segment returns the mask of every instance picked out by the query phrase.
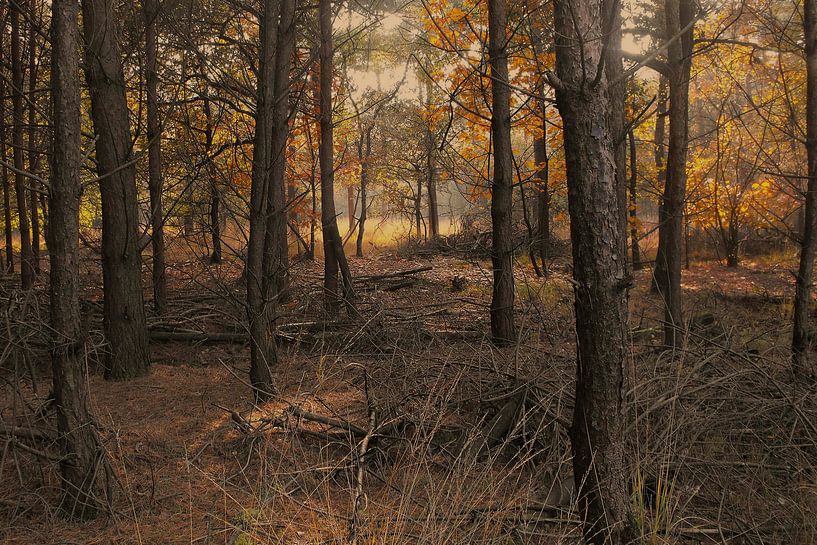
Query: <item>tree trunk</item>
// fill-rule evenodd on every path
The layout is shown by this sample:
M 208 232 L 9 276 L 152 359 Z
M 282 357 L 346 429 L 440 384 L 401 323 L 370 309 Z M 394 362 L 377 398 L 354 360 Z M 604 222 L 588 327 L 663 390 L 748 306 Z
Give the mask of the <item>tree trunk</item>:
M 534 158 L 537 166 L 536 177 L 537 182 L 536 215 L 536 244 L 543 274 L 548 275 L 548 267 L 550 236 L 550 203 L 549 180 L 549 162 L 547 148 L 547 114 L 546 107 L 543 102 L 540 107 L 542 114 L 542 137 L 537 137 L 534 143 Z
M 359 143 L 358 150 L 358 154 L 361 166 L 360 187 L 360 209 L 358 225 L 358 231 L 356 243 L 356 253 L 357 257 L 363 257 L 363 246 L 365 226 L 367 218 L 367 191 L 369 172 L 369 163 L 371 155 L 371 135 L 372 129 L 370 126 L 365 132 Z
M 422 194 L 424 182 L 421 171 L 418 168 L 415 193 L 414 198 L 414 217 L 417 240 L 422 240 L 423 236 L 422 231 L 423 222 L 422 207 Z
M 627 300 L 626 231 L 620 219 L 619 187 L 616 172 L 616 144 L 609 110 L 619 106 L 610 101 L 607 79 L 600 66 L 604 46 L 601 40 L 576 41 L 574 36 L 605 36 L 600 13 L 608 13 L 602 0 L 557 0 L 555 4 L 556 66 L 560 81 L 555 81 L 557 103 L 563 122 L 569 210 L 570 215 L 578 356 L 574 415 L 571 430 L 575 485 L 579 493 L 580 516 L 584 522 L 584 537 L 588 543 L 617 545 L 632 542 L 636 535 L 630 519 L 629 482 L 624 446 L 624 401 L 627 359 Z M 619 10 L 616 4 L 610 10 Z
M 36 15 L 36 0 L 31 0 L 29 4 L 28 65 L 28 89 L 29 93 L 28 120 L 28 171 L 33 174 L 37 174 L 39 156 L 37 152 L 36 131 L 36 87 L 37 83 L 36 42 L 37 33 L 35 26 L 37 20 Z M 29 202 L 31 218 L 32 242 L 32 258 L 34 266 L 35 275 L 40 275 L 40 222 L 38 196 L 42 188 L 32 179 L 28 179 L 31 186 L 29 193 Z
M 506 26 L 507 20 L 505 0 L 488 0 L 489 41 L 489 59 L 492 77 L 492 114 L 491 123 L 494 154 L 494 169 L 491 187 L 492 248 L 491 255 L 493 271 L 493 290 L 490 312 L 492 338 L 494 343 L 501 346 L 515 342 L 516 336 L 513 312 L 514 306 L 513 245 L 512 207 L 513 187 L 513 160 L 511 144 L 510 90 L 508 82 L 508 68 Z
M 327 310 L 334 315 L 337 311 L 340 301 L 338 274 L 340 269 L 344 287 L 344 299 L 349 309 L 353 311 L 352 302 L 354 296 L 352 280 L 338 228 L 334 198 L 334 162 L 332 104 L 333 57 L 331 0 L 319 0 L 318 6 L 320 33 L 320 63 L 319 80 L 320 138 L 319 155 L 321 182 L 321 220 L 323 236 L 324 260 L 324 288 Z
M 659 78 L 656 119 L 654 135 L 654 162 L 656 169 L 656 188 L 666 188 L 665 149 L 666 133 L 665 129 L 667 112 L 667 78 L 662 74 Z M 662 246 L 658 244 L 651 285 L 652 292 L 658 292 L 658 278 L 666 275 Z M 658 208 L 658 219 L 659 231 L 664 221 L 664 214 L 663 191 L 662 192 Z
M 210 155 L 212 151 L 215 130 L 213 116 L 208 88 L 202 96 L 203 110 L 205 117 L 205 138 L 204 155 L 207 162 L 205 167 L 207 175 L 210 194 L 209 216 L 212 251 L 210 258 L 210 263 L 217 264 L 222 263 L 221 232 L 221 195 Z M 202 80 L 207 81 L 205 70 L 206 66 L 205 58 L 201 56 L 200 65 Z
M 793 319 L 792 360 L 794 375 L 799 378 L 813 377 L 816 373 L 809 357 L 809 345 L 808 324 L 815 253 L 817 249 L 817 0 L 804 0 L 804 31 L 807 87 L 806 88 L 806 112 L 808 176 L 807 188 L 805 200 L 805 228 L 801 236 L 800 262 L 796 282 Z
M 426 136 L 427 142 L 426 157 L 427 183 L 428 213 L 430 233 L 430 237 L 434 239 L 438 238 L 440 234 L 439 229 L 439 213 L 437 189 L 436 164 L 436 147 L 434 141 L 434 134 L 428 127 Z
M 642 266 L 639 242 L 639 237 L 637 207 L 637 152 L 636 141 L 632 127 L 628 130 L 629 152 L 630 175 L 629 182 L 629 222 L 631 243 L 632 265 L 633 270 L 641 270 Z
M 5 111 L 6 101 L 0 99 L 0 156 L 4 163 L 0 171 L 2 178 L 4 223 L 5 249 L 6 260 L 4 269 L 12 274 L 14 271 L 13 240 L 11 204 L 11 185 L 9 179 L 8 170 L 5 164 L 7 160 L 6 136 L 6 115 Z M 6 50 L 4 44 L 5 32 L 0 32 L 0 66 L 5 65 L 6 59 Z M 5 78 L 0 77 L 0 96 L 6 97 L 6 83 Z M 0 9 L 0 20 L 4 20 L 6 14 Z
M 251 341 L 250 380 L 256 401 L 266 401 L 274 395 L 272 368 L 277 364 L 278 358 L 265 290 L 268 284 L 264 279 L 265 265 L 265 247 L 271 170 L 270 155 L 272 147 L 272 119 L 274 88 L 275 48 L 277 35 L 278 1 L 264 0 L 260 32 L 261 41 L 255 118 L 250 209 L 250 228 L 246 269 L 248 318 Z
M 682 36 L 669 45 L 667 54 L 670 73 L 668 78 L 670 130 L 667 157 L 666 182 L 663 197 L 663 215 L 659 228 L 659 253 L 662 263 L 657 266 L 656 283 L 665 307 L 664 336 L 665 347 L 675 347 L 679 341 L 683 326 L 681 284 L 683 222 L 687 175 L 686 168 L 688 141 L 689 82 L 691 70 L 692 38 L 692 26 Z M 689 0 L 666 0 L 665 13 L 667 28 L 667 39 L 678 35 L 692 20 L 692 7 Z
M 157 57 L 157 40 L 156 21 L 160 9 L 158 0 L 143 0 L 143 13 L 145 25 L 145 62 L 147 106 L 148 172 L 148 181 L 150 201 L 150 216 L 152 232 L 151 240 L 152 246 L 152 276 L 154 307 L 156 314 L 161 315 L 165 314 L 167 301 L 167 287 L 165 267 L 165 247 L 163 227 L 164 219 L 162 200 L 161 126 L 159 118 Z
M 138 238 L 138 207 L 128 110 L 125 93 L 125 84 L 119 51 L 117 21 L 113 0 L 82 0 L 82 8 L 85 45 L 85 72 L 91 99 L 91 112 L 96 140 L 96 158 L 102 206 L 102 256 L 104 303 L 104 329 L 109 348 L 105 360 L 105 376 L 109 379 L 127 379 L 146 374 L 149 368 L 148 343 L 141 279 L 141 259 Z
M 22 93 L 24 81 L 22 59 L 20 27 L 21 3 L 17 3 L 16 6 L 10 6 L 11 28 L 12 104 L 13 115 L 12 138 L 14 167 L 17 171 L 15 175 L 15 187 L 21 248 L 21 279 L 22 289 L 28 290 L 33 287 L 35 277 L 28 211 L 28 205 L 26 199 L 27 192 L 25 187 L 26 181 L 24 174 L 23 111 L 23 97 Z
M 348 222 L 347 237 L 350 237 L 353 232 L 355 228 L 355 219 L 354 215 L 355 203 L 355 192 L 354 187 L 350 185 L 347 188 L 347 216 Z
M 107 492 L 105 451 L 99 440 L 89 408 L 86 381 L 86 336 L 82 326 L 79 300 L 81 289 L 79 273 L 79 214 L 81 194 L 80 173 L 82 164 L 80 106 L 78 4 L 75 0 L 52 0 L 51 39 L 51 87 L 53 95 L 52 121 L 53 135 L 50 175 L 50 211 L 53 220 L 49 229 L 51 330 L 53 347 L 51 351 L 54 403 L 61 456 L 60 468 L 62 496 L 60 504 L 61 511 L 70 518 L 87 519 L 95 517 L 104 506 Z
M 296 0 L 281 0 L 279 28 L 277 33 L 273 82 L 272 126 L 270 156 L 270 197 L 267 203 L 267 220 L 265 248 L 265 278 L 270 284 L 266 289 L 266 299 L 275 307 L 276 303 L 288 301 L 288 272 L 289 263 L 288 254 L 286 196 L 286 157 L 289 128 L 288 120 L 289 114 L 290 68 L 294 51 L 296 35 L 295 20 Z

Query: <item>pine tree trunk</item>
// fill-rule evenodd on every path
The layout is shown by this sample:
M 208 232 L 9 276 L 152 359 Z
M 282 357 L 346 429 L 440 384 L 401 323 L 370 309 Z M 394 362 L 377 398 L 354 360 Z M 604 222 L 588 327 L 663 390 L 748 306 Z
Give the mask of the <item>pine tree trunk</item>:
M 680 39 L 671 43 L 667 53 L 670 72 L 668 79 L 669 91 L 669 136 L 665 190 L 663 196 L 663 212 L 659 229 L 659 252 L 661 264 L 657 265 L 656 284 L 665 306 L 664 343 L 666 347 L 675 347 L 679 341 L 683 328 L 681 282 L 683 222 L 687 175 L 686 168 L 688 141 L 689 85 L 691 69 L 692 33 L 691 26 Z M 692 19 L 692 7 L 689 0 L 665 0 L 665 14 L 668 39 L 679 34 Z
M 21 279 L 22 289 L 27 290 L 32 289 L 35 278 L 35 273 L 31 241 L 25 176 L 23 131 L 24 126 L 23 115 L 23 97 L 22 92 L 24 82 L 20 26 L 20 19 L 22 3 L 10 7 L 11 27 L 12 107 L 13 116 L 12 137 L 14 167 L 17 171 L 15 175 L 15 190 L 16 194 L 21 251 L 20 255 L 21 267 Z
M 666 188 L 665 152 L 667 104 L 667 77 L 660 74 L 657 102 L 657 107 L 654 137 L 654 162 L 656 169 L 656 187 Z M 662 247 L 659 243 L 657 250 L 653 271 L 651 286 L 653 293 L 658 291 L 658 278 L 666 275 Z M 664 221 L 663 190 L 658 208 L 658 220 L 659 230 Z
M 608 13 L 605 0 L 557 0 L 555 4 L 556 64 L 559 81 L 555 81 L 557 103 L 563 122 L 569 210 L 570 215 L 578 356 L 574 415 L 571 431 L 575 485 L 580 492 L 578 504 L 586 541 L 595 545 L 618 545 L 632 542 L 636 534 L 630 520 L 629 481 L 624 448 L 624 402 L 627 359 L 627 300 L 626 231 L 621 220 L 620 189 L 616 172 L 616 138 L 623 136 L 613 131 L 610 109 L 617 107 L 608 96 L 607 78 L 600 68 L 603 45 L 601 40 L 580 42 L 574 36 L 605 36 L 600 13 Z
M 805 205 L 805 227 L 801 237 L 800 261 L 796 282 L 793 319 L 792 360 L 794 374 L 798 378 L 815 377 L 815 368 L 809 357 L 810 342 L 808 333 L 809 311 L 812 289 L 814 260 L 817 249 L 817 0 L 804 0 L 804 28 L 806 71 L 806 113 L 808 177 Z
M 430 128 L 426 129 L 426 158 L 427 186 L 428 212 L 430 235 L 432 239 L 438 238 L 440 234 L 439 229 L 439 213 L 437 189 L 436 162 L 436 147 L 434 141 L 434 135 Z
M 256 401 L 266 401 L 275 394 L 271 371 L 277 363 L 278 358 L 265 290 L 268 284 L 264 277 L 265 267 L 265 248 L 270 181 L 270 152 L 272 148 L 272 119 L 274 84 L 275 46 L 277 36 L 278 2 L 271 0 L 264 0 L 260 33 L 261 40 L 254 136 L 250 209 L 250 228 L 246 269 L 248 318 L 251 340 L 250 381 Z
M 105 451 L 99 440 L 89 407 L 86 382 L 86 336 L 82 328 L 79 299 L 81 290 L 79 271 L 79 214 L 81 194 L 80 173 L 82 163 L 80 108 L 78 4 L 75 0 L 52 0 L 51 39 L 51 71 L 53 139 L 50 174 L 50 211 L 53 220 L 49 229 L 51 326 L 53 347 L 51 354 L 53 374 L 53 389 L 61 458 L 60 469 L 62 495 L 60 505 L 62 513 L 73 519 L 92 519 L 105 507 L 107 490 Z
M 491 122 L 494 156 L 494 169 L 491 187 L 492 248 L 491 255 L 493 270 L 493 293 L 490 309 L 492 341 L 499 346 L 511 344 L 517 340 L 513 314 L 514 306 L 513 243 L 512 209 L 513 188 L 513 161 L 511 143 L 510 91 L 508 80 L 507 40 L 506 33 L 507 18 L 505 0 L 489 0 L 488 7 L 489 37 L 489 60 L 493 79 L 491 83 L 492 93 L 492 115 Z
M 637 206 L 637 149 L 633 128 L 628 129 L 629 153 L 630 174 L 629 183 L 629 220 L 631 244 L 632 264 L 633 270 L 641 270 L 642 266 L 639 240 Z
M 163 185 L 161 155 L 161 127 L 159 117 L 157 57 L 157 38 L 156 23 L 159 13 L 159 0 L 143 0 L 143 13 L 145 25 L 145 62 L 147 105 L 148 172 L 148 181 L 150 201 L 150 216 L 152 232 L 151 240 L 152 246 L 152 276 L 154 308 L 156 314 L 162 315 L 166 312 L 167 298 L 167 287 L 165 267 L 164 216 L 162 200 Z
M 267 204 L 267 220 L 265 248 L 265 279 L 270 283 L 266 289 L 267 299 L 274 306 L 289 299 L 288 253 L 286 194 L 286 157 L 289 128 L 288 120 L 289 114 L 290 68 L 294 51 L 296 35 L 295 20 L 296 0 L 281 0 L 280 5 L 279 27 L 276 38 L 272 116 L 272 126 L 270 155 L 270 197 Z
M 149 367 L 148 342 L 141 279 L 141 259 L 139 242 L 138 207 L 128 110 L 125 93 L 125 82 L 119 53 L 116 3 L 112 0 L 82 0 L 82 15 L 85 45 L 85 73 L 91 100 L 91 112 L 96 140 L 96 158 L 102 206 L 102 258 L 104 301 L 104 329 L 109 348 L 105 360 L 105 376 L 109 379 L 128 379 L 146 374 Z
M 356 244 L 356 257 L 363 257 L 363 245 L 365 228 L 367 217 L 367 209 L 368 205 L 367 198 L 367 190 L 369 174 L 369 163 L 371 155 L 371 135 L 372 129 L 370 126 L 361 138 L 358 148 L 358 154 L 361 166 L 360 183 L 360 210 L 358 224 L 358 230 Z
M 35 91 L 37 83 L 36 44 L 36 0 L 31 0 L 29 4 L 28 65 L 28 87 L 29 93 L 28 120 L 28 171 L 35 175 L 38 171 L 39 154 L 37 152 L 36 131 L 36 95 Z M 29 203 L 31 218 L 32 242 L 32 257 L 35 275 L 40 275 L 40 242 L 41 238 L 38 194 L 43 189 L 32 179 L 28 179 L 31 186 L 29 193 Z
M 6 132 L 6 100 L 0 100 L 0 156 L 4 163 L 0 169 L 0 173 L 2 179 L 5 246 L 5 252 L 6 260 L 4 269 L 12 274 L 14 271 L 13 240 L 11 202 L 11 186 L 9 178 L 8 170 L 5 164 L 7 161 Z M 5 32 L 0 32 L 0 66 L 4 66 L 7 61 L 4 40 Z M 0 76 L 0 96 L 6 97 L 6 79 Z M 6 15 L 0 7 L 0 20 L 4 20 Z M 8 6 L 7 10 L 12 9 Z
M 542 114 L 542 137 L 537 137 L 534 143 L 534 159 L 537 165 L 536 178 L 537 193 L 536 204 L 536 244 L 543 274 L 548 275 L 548 266 L 550 237 L 550 201 L 549 178 L 549 162 L 547 148 L 547 113 L 543 102 L 540 107 Z
M 334 198 L 334 164 L 332 100 L 333 58 L 331 0 L 319 0 L 318 9 L 320 32 L 320 49 L 319 54 L 320 62 L 319 85 L 320 133 L 319 157 L 321 181 L 321 218 L 324 254 L 324 289 L 327 310 L 333 315 L 337 312 L 341 298 L 339 287 L 338 273 L 340 270 L 344 287 L 343 298 L 348 308 L 353 311 L 352 302 L 354 295 L 351 276 L 338 228 Z

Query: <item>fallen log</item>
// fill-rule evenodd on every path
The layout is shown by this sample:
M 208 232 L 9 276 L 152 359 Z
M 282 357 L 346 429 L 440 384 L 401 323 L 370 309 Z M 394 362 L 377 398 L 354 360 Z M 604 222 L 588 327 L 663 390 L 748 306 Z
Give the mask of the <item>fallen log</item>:
M 392 272 L 379 275 L 360 276 L 354 279 L 357 282 L 366 282 L 383 280 L 408 276 L 432 270 L 433 266 L 425 266 L 403 271 Z

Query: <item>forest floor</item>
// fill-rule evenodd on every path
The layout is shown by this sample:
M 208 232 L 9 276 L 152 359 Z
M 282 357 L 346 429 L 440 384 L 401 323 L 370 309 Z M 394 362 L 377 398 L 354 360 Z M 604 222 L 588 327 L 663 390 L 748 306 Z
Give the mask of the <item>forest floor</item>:
M 170 273 L 171 306 L 167 316 L 150 318 L 152 368 L 149 376 L 127 382 L 105 382 L 99 374 L 101 313 L 99 288 L 87 288 L 82 306 L 98 352 L 89 353 L 91 402 L 117 478 L 112 515 L 84 524 L 63 522 L 53 511 L 56 497 L 54 462 L 37 455 L 52 446 L 7 439 L 0 454 L 0 541 L 18 544 L 278 544 L 359 543 L 510 544 L 578 542 L 579 527 L 569 501 L 557 508 L 547 504 L 549 477 L 567 471 L 574 365 L 572 289 L 565 260 L 556 260 L 544 281 L 520 264 L 517 274 L 519 344 L 505 349 L 494 349 L 487 338 L 491 272 L 486 260 L 436 255 L 402 257 L 394 252 L 350 260 L 356 281 L 358 318 L 328 318 L 322 309 L 320 263 L 300 262 L 293 267 L 291 302 L 283 306 L 279 323 L 280 361 L 275 372 L 281 395 L 268 404 L 253 406 L 247 381 L 249 352 L 243 336 L 243 288 L 236 262 L 214 267 L 195 259 L 177 262 Z M 649 271 L 636 272 L 631 304 L 632 358 L 626 437 L 635 483 L 650 482 L 652 486 L 633 485 L 635 520 L 647 543 L 814 543 L 817 539 L 817 396 L 789 379 L 787 358 L 793 262 L 762 260 L 731 269 L 712 263 L 694 264 L 683 276 L 690 330 L 687 343 L 671 355 L 658 349 L 660 302 L 649 290 Z M 7 276 L 3 281 L 3 350 L 0 407 L 1 423 L 53 429 L 52 416 L 34 417 L 49 392 L 44 287 L 35 298 L 23 298 Z M 83 285 L 100 286 L 99 271 L 89 269 Z

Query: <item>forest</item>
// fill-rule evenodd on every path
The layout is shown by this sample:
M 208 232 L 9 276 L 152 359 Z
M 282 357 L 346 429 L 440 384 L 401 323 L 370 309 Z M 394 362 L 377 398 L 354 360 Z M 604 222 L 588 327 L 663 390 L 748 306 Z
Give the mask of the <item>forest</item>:
M 217 0 L 0 0 L 0 177 L 3 235 L 0 245 L 0 542 L 9 544 L 436 545 L 817 544 L 817 310 L 813 271 L 817 247 L 817 0 Z

